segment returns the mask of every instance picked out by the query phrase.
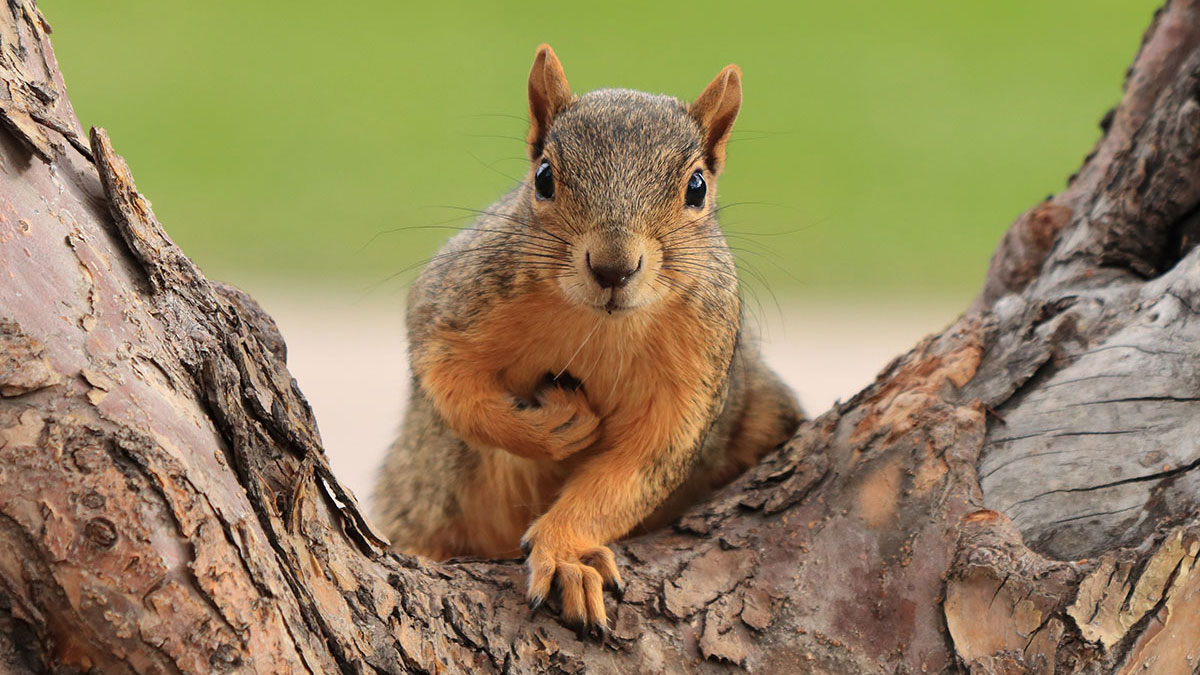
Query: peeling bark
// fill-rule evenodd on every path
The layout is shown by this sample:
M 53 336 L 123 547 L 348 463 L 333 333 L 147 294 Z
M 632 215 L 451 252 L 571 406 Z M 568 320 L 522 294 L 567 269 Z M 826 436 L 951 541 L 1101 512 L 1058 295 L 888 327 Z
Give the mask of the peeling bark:
M 870 387 L 800 428 L 790 443 L 669 529 L 614 545 L 628 583 L 606 642 L 582 639 L 549 612 L 531 613 L 524 604 L 520 561 L 430 561 L 391 554 L 329 468 L 311 411 L 286 369 L 284 343 L 269 316 L 239 290 L 209 281 L 166 234 L 103 130 L 80 131 L 50 47 L 48 24 L 29 0 L 12 0 L 0 10 L 0 437 L 0 669 L 13 672 L 680 672 L 1120 672 L 1191 673 L 1200 665 L 1200 478 L 1198 353 L 1200 319 L 1200 8 L 1197 1 L 1171 0 L 1150 27 L 1104 135 L 1067 189 L 1020 217 L 997 248 L 983 292 L 961 319 L 888 365 Z

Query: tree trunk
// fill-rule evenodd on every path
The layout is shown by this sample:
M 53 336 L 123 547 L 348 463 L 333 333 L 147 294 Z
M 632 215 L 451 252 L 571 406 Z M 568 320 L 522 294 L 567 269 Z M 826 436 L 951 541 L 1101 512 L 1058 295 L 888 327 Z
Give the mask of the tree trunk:
M 437 563 L 391 554 L 329 469 L 311 411 L 286 369 L 284 343 L 270 318 L 243 292 L 208 280 L 166 235 L 104 131 L 81 132 L 51 50 L 48 27 L 31 0 L 10 0 L 0 14 L 0 344 L 0 666 L 11 672 L 624 672 L 981 672 L 1198 672 L 1200 664 L 1200 340 L 1200 47 L 1200 0 L 1170 0 L 1149 28 L 1118 107 L 1104 119 L 1105 134 L 1067 189 L 1018 218 L 1000 243 L 980 297 L 954 324 L 888 365 L 870 387 L 800 428 L 790 444 L 666 531 L 614 545 L 628 585 L 607 641 L 582 640 L 551 612 L 530 613 L 522 596 L 524 572 L 518 560 Z

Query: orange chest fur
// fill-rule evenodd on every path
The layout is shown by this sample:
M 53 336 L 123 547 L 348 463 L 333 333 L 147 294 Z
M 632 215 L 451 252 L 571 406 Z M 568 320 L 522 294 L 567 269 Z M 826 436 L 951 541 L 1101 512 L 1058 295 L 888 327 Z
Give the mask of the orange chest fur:
M 463 339 L 470 344 L 457 352 L 480 362 L 475 365 L 482 371 L 492 371 L 506 389 L 520 395 L 532 395 L 547 373 L 567 372 L 582 383 L 588 399 L 595 412 L 610 422 L 645 409 L 650 402 L 680 397 L 694 387 L 708 365 L 707 360 L 706 329 L 685 303 L 613 316 L 570 305 L 560 299 L 529 297 L 493 308 Z

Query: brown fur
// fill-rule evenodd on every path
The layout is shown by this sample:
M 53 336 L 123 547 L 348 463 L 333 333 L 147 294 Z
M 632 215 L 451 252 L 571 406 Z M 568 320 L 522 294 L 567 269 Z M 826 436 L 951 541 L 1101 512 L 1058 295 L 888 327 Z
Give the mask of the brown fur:
M 736 476 L 790 436 L 801 416 L 793 395 L 764 364 L 742 327 L 736 268 L 715 219 L 715 182 L 724 162 L 726 141 L 741 102 L 740 70 L 728 66 L 690 107 L 673 98 L 622 90 L 600 90 L 578 98 L 571 94 L 557 57 L 543 45 L 529 74 L 531 171 L 527 180 L 449 242 L 414 285 L 409 297 L 408 324 L 414 384 L 401 435 L 390 451 L 374 495 L 378 518 L 398 549 L 431 557 L 516 555 L 522 544 L 529 550 L 530 602 L 540 603 L 555 581 L 562 595 L 564 616 L 575 623 L 605 626 L 602 585 L 620 586 L 619 572 L 607 544 L 633 532 L 667 523 L 698 498 Z M 625 286 L 605 289 L 588 270 L 602 264 L 634 270 Z M 541 163 L 549 162 L 555 175 L 553 199 L 537 199 L 532 179 Z M 684 204 L 687 181 L 699 169 L 708 183 L 707 197 L 700 208 Z

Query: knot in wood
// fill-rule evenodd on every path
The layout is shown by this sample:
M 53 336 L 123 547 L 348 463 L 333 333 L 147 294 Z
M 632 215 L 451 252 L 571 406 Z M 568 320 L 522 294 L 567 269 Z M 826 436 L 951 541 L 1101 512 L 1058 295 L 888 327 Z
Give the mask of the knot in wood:
M 106 502 L 105 497 L 96 491 L 92 490 L 83 495 L 80 501 L 82 505 L 90 509 L 98 509 L 103 508 Z
M 102 468 L 105 452 L 102 448 L 91 445 L 77 448 L 72 454 L 73 463 L 83 473 L 92 473 Z
M 89 521 L 85 527 L 85 535 L 92 544 L 98 548 L 103 549 L 108 549 L 114 546 L 118 537 L 115 525 L 109 520 L 105 518 L 99 517 Z
M 223 644 L 210 655 L 210 663 L 216 671 L 228 671 L 240 667 L 243 663 L 241 656 L 233 646 L 229 644 Z
M 999 567 L 998 562 L 1008 557 L 1002 551 L 989 547 L 979 547 L 970 551 L 967 557 L 967 561 L 968 565 L 992 568 Z

